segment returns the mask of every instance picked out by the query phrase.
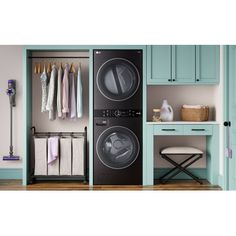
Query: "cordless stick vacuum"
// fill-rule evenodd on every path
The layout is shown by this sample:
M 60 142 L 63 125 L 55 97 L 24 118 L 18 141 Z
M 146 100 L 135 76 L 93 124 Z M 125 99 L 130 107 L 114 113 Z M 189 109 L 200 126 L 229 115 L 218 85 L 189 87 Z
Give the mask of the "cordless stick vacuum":
M 16 105 L 15 101 L 16 89 L 16 81 L 14 80 L 8 80 L 8 88 L 6 92 L 9 97 L 10 107 L 10 138 L 9 155 L 3 157 L 3 160 L 8 161 L 16 161 L 20 159 L 20 157 L 18 156 L 14 156 L 13 153 L 12 136 L 13 127 L 12 120 L 12 113 L 13 107 L 17 106 Z

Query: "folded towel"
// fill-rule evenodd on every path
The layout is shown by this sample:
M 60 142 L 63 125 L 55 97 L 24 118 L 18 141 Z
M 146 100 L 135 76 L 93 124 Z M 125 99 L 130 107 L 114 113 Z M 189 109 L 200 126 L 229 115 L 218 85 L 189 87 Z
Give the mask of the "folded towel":
M 185 105 L 187 104 L 183 105 L 183 108 L 195 109 L 199 109 L 204 108 L 207 106 L 201 105 Z
M 59 152 L 58 143 L 59 145 L 59 138 L 57 137 L 50 137 L 48 140 L 48 164 L 52 163 L 54 161 L 58 158 Z

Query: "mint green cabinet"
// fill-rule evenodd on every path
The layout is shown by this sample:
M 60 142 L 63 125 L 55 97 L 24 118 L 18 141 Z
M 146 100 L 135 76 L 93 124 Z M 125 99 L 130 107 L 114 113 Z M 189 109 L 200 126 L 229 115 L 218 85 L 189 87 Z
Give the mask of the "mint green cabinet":
M 236 66 L 235 68 L 236 62 L 236 45 L 231 45 L 224 48 L 225 52 L 225 79 L 224 83 L 225 89 L 225 120 L 230 122 L 231 124 L 225 127 L 225 148 L 229 151 L 227 155 L 225 152 L 225 164 L 226 168 L 224 173 L 224 177 L 226 180 L 226 189 L 232 190 L 236 190 L 236 94 L 235 90 L 236 86 Z
M 196 58 L 195 54 L 196 50 L 195 51 L 195 46 L 189 45 L 180 45 L 176 46 L 172 46 L 173 50 L 172 56 L 173 64 L 173 77 L 172 81 L 175 83 L 179 83 L 183 84 L 188 83 L 194 83 L 195 81 L 195 74 L 196 76 L 195 70 L 196 66 L 195 65 Z
M 165 124 L 165 122 L 157 123 L 148 122 L 146 126 L 146 132 L 145 143 L 146 147 L 145 151 L 146 155 L 144 159 L 143 158 L 145 168 L 144 169 L 144 182 L 143 180 L 144 185 L 154 185 L 154 161 L 155 153 L 160 147 L 155 150 L 154 145 L 155 147 L 155 141 L 154 136 L 176 136 L 177 139 L 180 136 L 205 136 L 206 140 L 206 159 L 207 163 L 206 170 L 207 179 L 210 183 L 214 185 L 219 184 L 218 180 L 219 176 L 219 124 L 208 124 L 206 121 L 205 124 L 185 124 L 188 122 L 181 124 Z M 234 174 L 236 176 L 235 171 Z M 157 143 L 158 146 L 158 140 Z
M 178 45 L 174 46 L 168 45 L 156 45 L 152 46 L 147 46 L 147 84 L 174 85 L 183 84 L 181 85 L 190 84 L 215 84 L 219 83 L 220 53 L 220 46 L 212 45 L 202 45 L 198 46 L 194 45 Z
M 169 45 L 164 45 L 162 46 L 148 46 L 148 71 L 149 75 L 148 77 L 150 81 L 148 82 L 153 83 L 166 83 L 171 82 L 172 76 L 172 47 Z
M 199 45 L 201 46 L 196 46 L 196 82 L 198 83 L 215 84 L 219 82 L 219 78 L 220 58 L 220 46 L 212 45 Z

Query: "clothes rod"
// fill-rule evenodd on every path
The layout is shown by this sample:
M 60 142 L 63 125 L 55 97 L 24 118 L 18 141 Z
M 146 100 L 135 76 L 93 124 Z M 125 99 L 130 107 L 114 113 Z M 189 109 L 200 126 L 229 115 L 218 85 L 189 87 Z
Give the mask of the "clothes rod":
M 79 56 L 81 57 L 76 56 L 72 57 L 74 56 L 69 57 L 65 56 L 56 56 L 52 57 L 46 56 L 37 56 L 39 57 L 34 56 L 30 56 L 27 58 L 32 59 L 67 59 L 65 58 L 70 59 L 87 59 L 90 57 L 86 56 Z
M 55 136 L 62 137 L 85 137 L 86 139 L 86 135 L 85 131 L 84 133 L 76 132 L 72 133 L 58 132 L 60 133 L 54 132 L 47 132 L 49 133 L 45 132 L 46 133 L 42 132 L 39 132 L 37 133 L 38 132 L 32 134 L 33 137 L 49 137 L 47 138 Z
M 75 135 L 75 136 L 77 135 L 84 136 L 86 137 L 87 133 L 87 129 L 86 125 L 84 128 L 84 132 L 36 132 L 36 128 L 33 126 L 32 128 L 31 126 L 31 131 L 33 136 L 37 136 L 35 135 L 40 136 L 40 135 L 47 136 L 55 135 L 62 136 L 71 136 Z

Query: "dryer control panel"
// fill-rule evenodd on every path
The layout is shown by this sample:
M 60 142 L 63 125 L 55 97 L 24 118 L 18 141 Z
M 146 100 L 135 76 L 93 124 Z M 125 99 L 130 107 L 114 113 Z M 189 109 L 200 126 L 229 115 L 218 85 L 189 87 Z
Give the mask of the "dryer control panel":
M 116 118 L 123 117 L 138 117 L 142 116 L 142 114 L 141 110 L 125 109 L 105 109 L 103 110 L 94 110 L 94 117 L 118 117 Z

